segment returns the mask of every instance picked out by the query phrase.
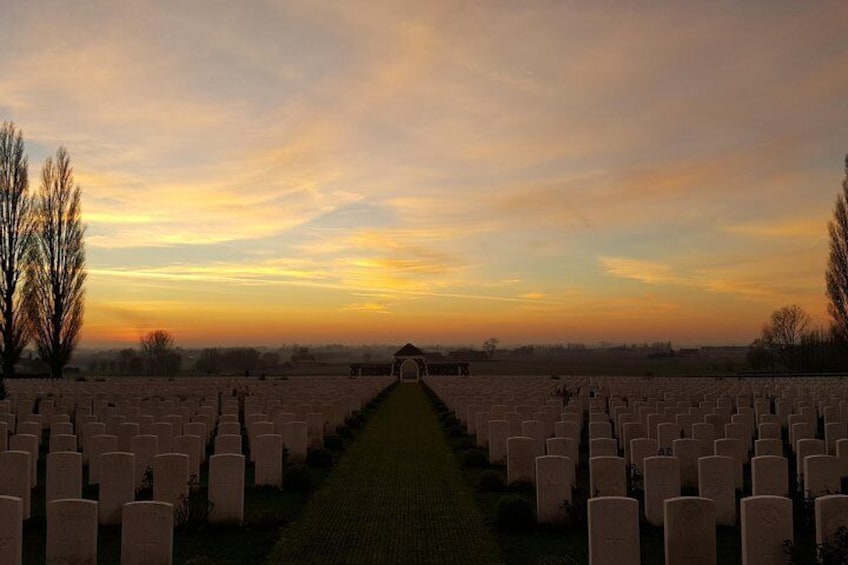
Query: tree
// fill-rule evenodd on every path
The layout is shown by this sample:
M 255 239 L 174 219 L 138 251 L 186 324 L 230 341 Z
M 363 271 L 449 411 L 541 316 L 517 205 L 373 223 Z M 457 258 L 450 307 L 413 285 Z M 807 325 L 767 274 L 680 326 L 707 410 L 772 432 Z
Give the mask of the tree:
M 829 257 L 826 272 L 826 287 L 829 300 L 828 311 L 833 320 L 835 332 L 843 341 L 848 340 L 848 154 L 845 158 L 845 170 L 846 176 L 842 184 L 842 191 L 837 197 L 833 213 L 833 219 L 828 223 L 829 241 Z
M 22 292 L 21 277 L 24 263 L 32 237 L 31 199 L 29 195 L 28 160 L 24 152 L 22 134 L 11 122 L 4 122 L 0 128 L 0 311 L 0 354 L 3 377 L 14 377 L 16 365 L 29 339 L 30 334 L 28 321 L 22 303 Z
M 799 305 L 789 305 L 774 311 L 771 315 L 769 322 L 763 325 L 759 346 L 764 348 L 778 360 L 782 361 L 787 368 L 795 369 L 795 362 L 796 350 L 801 343 L 810 322 L 810 315 Z
M 56 151 L 55 160 L 48 156 L 41 170 L 41 185 L 34 203 L 34 230 L 25 271 L 24 302 L 39 356 L 50 366 L 51 378 L 60 378 L 77 344 L 84 317 L 85 283 L 87 275 L 84 239 L 85 228 L 82 223 L 80 206 L 81 188 L 75 184 L 69 154 L 63 146 Z
M 483 349 L 486 353 L 489 360 L 492 360 L 499 344 L 500 340 L 496 337 L 492 337 L 487 340 L 483 343 Z
M 180 355 L 176 350 L 174 337 L 170 332 L 163 330 L 155 330 L 149 332 L 143 336 L 140 341 L 142 354 L 144 358 L 148 374 L 154 376 L 168 375 L 179 370 L 179 365 Z

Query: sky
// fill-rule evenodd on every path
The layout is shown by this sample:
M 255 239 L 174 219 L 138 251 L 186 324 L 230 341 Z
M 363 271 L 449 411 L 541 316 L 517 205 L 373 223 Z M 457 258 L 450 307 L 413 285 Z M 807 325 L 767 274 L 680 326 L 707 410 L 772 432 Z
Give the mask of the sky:
M 492 335 L 507 343 L 672 341 L 676 344 L 748 344 L 774 309 L 795 302 L 809 311 L 816 325 L 828 325 L 824 279 L 827 257 L 827 224 L 843 179 L 848 140 L 848 2 L 834 1 L 687 2 L 453 1 L 206 1 L 152 2 L 0 0 L 0 120 L 12 120 L 23 131 L 35 190 L 42 161 L 62 144 L 69 150 L 82 191 L 89 275 L 82 346 L 133 345 L 146 330 L 168 329 L 180 345 L 281 345 L 287 343 L 401 343 L 480 344 Z

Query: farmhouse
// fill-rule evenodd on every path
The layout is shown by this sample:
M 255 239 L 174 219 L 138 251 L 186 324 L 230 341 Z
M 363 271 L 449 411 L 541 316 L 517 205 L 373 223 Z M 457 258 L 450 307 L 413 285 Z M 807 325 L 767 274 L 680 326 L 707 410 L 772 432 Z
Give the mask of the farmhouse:
M 466 376 L 470 374 L 468 362 L 461 362 L 434 360 L 442 357 L 438 355 L 429 355 L 410 343 L 408 343 L 394 353 L 394 361 L 390 363 L 351 363 L 350 368 L 350 376 L 383 375 L 391 375 L 404 382 L 417 382 L 422 376 L 431 375 L 453 375 Z

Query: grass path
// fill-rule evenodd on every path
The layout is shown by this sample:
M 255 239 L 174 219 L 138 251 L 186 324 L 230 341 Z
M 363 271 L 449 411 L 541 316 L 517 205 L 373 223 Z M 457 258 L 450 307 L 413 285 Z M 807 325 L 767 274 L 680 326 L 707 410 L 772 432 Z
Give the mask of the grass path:
M 436 416 L 420 384 L 400 384 L 387 398 L 354 444 L 296 522 L 283 530 L 280 540 L 269 558 L 269 563 L 463 563 L 500 563 L 501 559 L 496 543 L 486 527 L 439 426 Z

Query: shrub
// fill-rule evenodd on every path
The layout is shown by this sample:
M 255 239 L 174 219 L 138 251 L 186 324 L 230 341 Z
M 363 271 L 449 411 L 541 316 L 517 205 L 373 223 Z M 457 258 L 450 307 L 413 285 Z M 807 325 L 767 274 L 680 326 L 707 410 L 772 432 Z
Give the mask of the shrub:
M 342 437 L 346 439 L 350 439 L 353 435 L 351 427 L 347 425 L 342 425 L 337 428 L 337 434 Z
M 447 429 L 447 435 L 451 438 L 460 437 L 464 434 L 464 430 L 460 424 L 452 424 Z
M 531 529 L 535 523 L 535 519 L 532 506 L 526 498 L 516 495 L 508 495 L 501 498 L 497 505 L 497 513 L 496 524 L 498 528 L 503 531 L 525 531 Z
M 473 468 L 483 468 L 488 466 L 488 456 L 484 451 L 474 448 L 476 449 L 470 449 L 463 454 L 463 463 L 466 467 Z
M 494 470 L 489 469 L 483 472 L 480 476 L 478 486 L 478 490 L 485 492 L 497 492 L 502 491 L 505 487 L 505 482 L 501 474 Z
M 192 475 L 187 483 L 189 488 L 187 495 L 181 495 L 178 503 L 175 507 L 175 528 L 197 530 L 204 526 L 208 521 L 208 517 L 214 506 L 200 490 L 198 480 L 196 475 Z
M 284 474 L 283 481 L 284 491 L 304 493 L 309 492 L 312 488 L 312 481 L 311 474 L 308 467 L 302 464 L 298 464 L 287 468 Z
M 329 435 L 324 438 L 324 444 L 325 448 L 331 450 L 336 451 L 340 451 L 344 450 L 345 444 L 343 438 L 338 435 Z
M 311 467 L 328 467 L 332 465 L 333 461 L 333 456 L 331 452 L 324 448 L 319 448 L 308 451 L 307 456 L 307 464 Z

